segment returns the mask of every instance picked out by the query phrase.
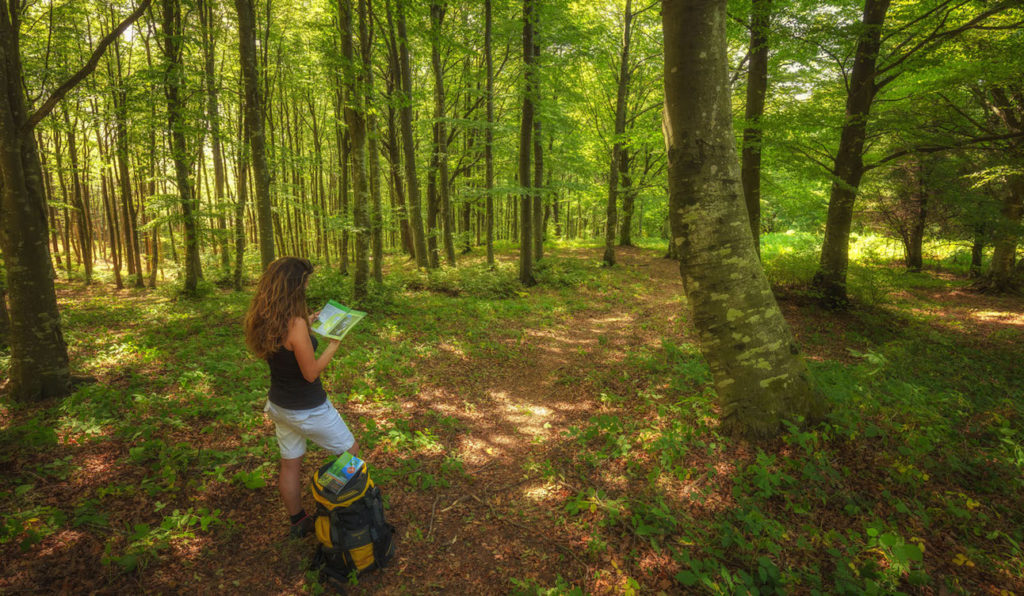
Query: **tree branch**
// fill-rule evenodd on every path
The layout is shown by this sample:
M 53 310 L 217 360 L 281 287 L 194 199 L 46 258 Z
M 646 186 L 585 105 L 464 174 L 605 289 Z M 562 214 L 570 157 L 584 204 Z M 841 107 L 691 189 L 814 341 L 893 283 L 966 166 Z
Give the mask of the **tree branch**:
M 992 135 L 965 140 L 963 142 L 946 145 L 930 145 L 914 147 L 892 153 L 871 164 L 867 164 L 863 167 L 865 172 L 878 167 L 884 164 L 910 154 L 932 153 L 965 147 L 977 144 L 994 141 L 1011 139 L 1024 137 L 1024 131 L 1000 135 Z
M 933 29 L 932 33 L 928 35 L 917 44 L 905 52 L 894 61 L 878 69 L 876 74 L 881 75 L 892 70 L 900 65 L 921 50 L 946 38 L 953 37 L 977 26 L 990 17 L 1006 9 L 1011 5 L 1007 2 L 1003 2 L 979 14 L 961 26 L 945 31 L 938 31 L 950 16 L 949 12 L 943 16 L 938 25 Z M 896 72 L 876 83 L 875 87 L 876 91 L 895 80 L 902 73 Z
M 28 119 L 25 125 L 25 132 L 31 131 L 44 118 L 49 114 L 65 95 L 69 91 L 79 84 L 83 79 L 94 71 L 98 63 L 108 46 L 117 38 L 136 20 L 144 13 L 150 4 L 151 0 L 142 0 L 139 6 L 123 21 L 112 31 L 100 41 L 89 60 L 83 67 L 64 82 L 49 96 L 39 109 L 34 112 Z

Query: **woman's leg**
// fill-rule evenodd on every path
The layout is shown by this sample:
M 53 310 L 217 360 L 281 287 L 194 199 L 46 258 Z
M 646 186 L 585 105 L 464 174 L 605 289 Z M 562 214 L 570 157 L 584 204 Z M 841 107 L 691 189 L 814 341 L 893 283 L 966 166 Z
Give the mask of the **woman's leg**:
M 287 512 L 290 517 L 299 514 L 303 509 L 301 494 L 301 488 L 300 477 L 302 456 L 291 459 L 281 459 L 279 479 L 279 490 Z

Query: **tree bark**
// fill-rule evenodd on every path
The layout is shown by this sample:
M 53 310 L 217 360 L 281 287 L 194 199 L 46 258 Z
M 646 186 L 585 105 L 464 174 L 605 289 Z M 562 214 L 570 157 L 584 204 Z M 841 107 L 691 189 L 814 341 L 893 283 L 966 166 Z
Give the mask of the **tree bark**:
M 543 257 L 544 224 L 542 191 L 544 170 L 543 157 L 543 145 L 541 137 L 541 124 L 539 119 L 535 118 L 534 122 L 533 145 L 533 154 L 534 158 L 533 169 L 532 206 L 531 210 L 533 234 L 533 253 L 535 262 L 540 261 Z M 536 51 L 535 56 L 540 55 Z
M 267 164 L 265 130 L 263 116 L 263 102 L 260 87 L 255 40 L 255 19 L 253 0 L 234 0 L 239 22 L 239 48 L 240 64 L 245 92 L 244 120 L 247 140 L 250 146 L 255 190 L 255 202 L 259 232 L 259 242 L 262 268 L 264 269 L 275 259 L 275 251 L 273 229 L 273 217 L 270 199 L 270 172 Z
M 79 157 L 75 135 L 77 126 L 70 119 L 68 111 L 64 110 L 64 118 L 67 129 L 68 151 L 71 164 L 71 171 L 73 206 L 75 210 L 76 228 L 80 255 L 85 274 L 85 285 L 92 284 L 93 268 L 93 260 L 92 247 L 93 243 L 90 207 L 86 191 L 81 179 L 81 170 L 79 166 Z
M 623 147 L 619 154 L 619 176 L 618 189 L 622 196 L 622 215 L 620 228 L 619 241 L 619 246 L 632 246 L 631 236 L 635 206 L 635 190 L 632 185 L 632 180 L 629 169 L 630 157 L 628 148 Z
M 341 0 L 339 3 L 342 50 L 346 75 L 346 97 L 344 115 L 351 141 L 351 171 L 353 187 L 353 222 L 355 230 L 355 269 L 353 279 L 354 297 L 357 301 L 362 299 L 367 295 L 369 243 L 369 220 L 367 210 L 366 145 L 366 131 L 363 90 L 366 80 L 362 67 L 354 58 L 352 12 L 352 0 Z M 360 20 L 365 19 L 365 0 L 359 0 Z
M 370 203 L 369 230 L 372 249 L 372 273 L 374 281 L 379 284 L 383 281 L 382 266 L 383 252 L 379 154 L 376 112 L 368 109 L 366 117 L 369 185 Z M 360 0 L 359 5 L 360 49 L 365 85 L 363 105 L 369 107 L 375 104 L 374 89 L 374 79 L 371 61 L 372 39 L 369 26 L 373 17 L 372 8 L 372 0 Z
M 487 123 L 485 129 L 485 178 L 486 200 L 486 215 L 485 219 L 487 264 L 493 266 L 495 262 L 493 245 L 494 237 L 494 211 L 493 198 L 494 176 L 493 151 L 494 103 L 493 101 L 494 87 L 493 58 L 492 51 L 492 0 L 485 0 L 485 41 L 484 39 L 486 70 L 486 111 Z
M 456 261 L 453 235 L 454 217 L 450 202 L 448 155 L 448 133 L 445 118 L 445 93 L 443 72 L 440 57 L 441 31 L 446 9 L 444 4 L 435 1 L 430 4 L 431 18 L 431 61 L 434 80 L 434 116 L 435 120 L 434 161 L 438 177 L 437 184 L 438 213 L 446 262 L 451 266 L 456 266 Z
M 198 280 L 202 277 L 199 252 L 198 223 L 195 214 L 196 207 L 193 186 L 190 177 L 191 165 L 188 160 L 188 151 L 185 133 L 184 102 L 181 97 L 181 90 L 184 80 L 182 56 L 183 30 L 182 15 L 179 0 L 164 0 L 163 7 L 164 50 L 166 62 L 166 75 L 165 93 L 168 109 L 168 128 L 170 132 L 171 154 L 182 212 L 185 241 L 185 271 L 184 292 L 192 296 L 197 292 Z
M 533 129 L 534 109 L 533 100 L 535 89 L 533 26 L 534 15 L 533 8 L 533 0 L 524 0 L 523 35 L 523 53 L 525 86 L 521 116 L 518 170 L 521 193 L 519 200 L 520 222 L 519 279 L 522 284 L 528 286 L 534 285 L 533 268 L 532 194 L 531 189 L 530 153 L 532 149 L 531 137 Z
M 994 289 L 1001 292 L 1015 291 L 1017 284 L 1015 277 L 1015 257 L 1021 230 L 1021 219 L 1024 214 L 1024 175 L 1015 174 L 1010 176 L 1008 187 L 1001 208 L 1001 221 L 993 242 L 993 254 L 989 272 L 989 282 Z
M 207 96 L 206 112 L 211 141 L 211 150 L 214 169 L 214 211 L 219 214 L 218 218 L 221 229 L 226 231 L 225 217 L 222 213 L 226 184 L 223 152 L 221 143 L 220 120 L 218 97 L 218 88 L 215 71 L 216 30 L 214 26 L 216 0 L 198 0 L 197 5 L 202 31 L 205 84 Z M 228 249 L 228 238 L 226 234 L 220 234 L 221 263 L 224 271 L 230 270 L 230 257 Z
M 848 305 L 846 282 L 849 254 L 849 239 L 855 200 L 864 170 L 863 155 L 868 117 L 877 90 L 875 85 L 876 63 L 881 43 L 881 34 L 890 0 L 865 0 L 862 24 L 850 79 L 846 105 L 846 114 L 837 155 L 834 162 L 833 177 L 825 231 L 818 272 L 814 276 L 813 285 L 821 292 L 824 305 L 834 308 L 842 308 Z
M 771 0 L 752 0 L 750 23 L 750 41 L 745 113 L 746 124 L 743 135 L 742 166 L 742 179 L 745 200 L 755 247 L 760 256 L 761 144 L 763 136 L 761 124 L 768 84 L 768 65 Z
M 612 142 L 612 153 L 610 161 L 608 198 L 606 212 L 604 266 L 615 266 L 615 244 L 617 228 L 617 201 L 619 190 L 619 175 L 621 155 L 623 148 L 623 136 L 625 132 L 627 101 L 630 75 L 629 62 L 632 17 L 631 0 L 626 0 L 624 16 L 623 40 L 620 55 L 620 67 L 617 80 L 618 84 L 617 89 L 615 119 Z
M 824 403 L 815 389 L 788 326 L 780 312 L 762 270 L 749 233 L 749 222 L 743 199 L 731 119 L 731 99 L 728 81 L 725 0 L 663 0 L 665 101 L 664 128 L 667 146 L 671 220 L 674 240 L 680 251 L 680 272 L 702 351 L 712 373 L 721 409 L 722 431 L 757 439 L 773 437 L 782 431 L 784 420 L 814 419 L 824 414 Z
M 408 205 L 410 222 L 413 235 L 417 266 L 423 268 L 428 267 L 428 256 L 420 205 L 420 192 L 415 157 L 415 148 L 412 129 L 412 80 L 408 38 L 406 28 L 404 0 L 397 0 L 397 25 L 399 41 L 399 57 L 401 76 L 401 87 L 402 105 L 399 114 L 405 165 L 406 179 L 409 195 Z

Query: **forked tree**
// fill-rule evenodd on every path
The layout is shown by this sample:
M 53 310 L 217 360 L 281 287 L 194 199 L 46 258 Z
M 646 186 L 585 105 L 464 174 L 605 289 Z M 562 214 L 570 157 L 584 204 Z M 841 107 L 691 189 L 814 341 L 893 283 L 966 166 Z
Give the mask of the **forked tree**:
M 721 426 L 725 432 L 755 438 L 775 437 L 783 428 L 783 421 L 802 417 L 812 420 L 825 414 L 825 403 L 814 386 L 790 330 L 777 305 L 754 248 L 740 180 L 740 171 L 732 123 L 730 87 L 728 79 L 725 0 L 662 0 L 665 61 L 665 94 L 664 131 L 668 153 L 668 174 L 673 241 L 678 247 L 682 280 L 702 350 L 712 372 L 721 410 Z

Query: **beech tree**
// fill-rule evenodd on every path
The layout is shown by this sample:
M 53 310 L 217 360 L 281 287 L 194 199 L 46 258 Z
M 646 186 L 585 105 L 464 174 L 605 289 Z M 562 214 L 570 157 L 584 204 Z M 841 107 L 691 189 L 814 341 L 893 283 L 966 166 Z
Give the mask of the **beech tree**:
M 742 190 L 733 130 L 727 66 L 726 0 L 662 0 L 662 12 L 665 60 L 665 96 L 664 131 L 667 148 L 670 214 L 674 242 L 678 247 L 682 280 L 703 355 L 710 366 L 721 409 L 721 424 L 724 431 L 754 438 L 773 437 L 783 430 L 783 420 L 820 418 L 827 407 L 813 383 L 790 330 L 775 301 L 753 245 Z
M 52 90 L 34 112 L 25 94 L 22 63 L 19 45 L 22 3 L 16 1 L 5 4 L 0 10 L 0 232 L 0 251 L 3 255 L 9 305 L 7 309 L 10 320 L 8 338 L 11 348 L 9 393 L 17 399 L 32 400 L 62 395 L 69 391 L 71 379 L 67 348 L 63 337 L 52 275 L 53 269 L 49 247 L 43 176 L 35 133 L 36 126 L 54 109 L 67 93 L 93 72 L 108 46 L 145 12 L 151 0 L 143 0 L 135 10 L 98 43 L 86 64 Z

